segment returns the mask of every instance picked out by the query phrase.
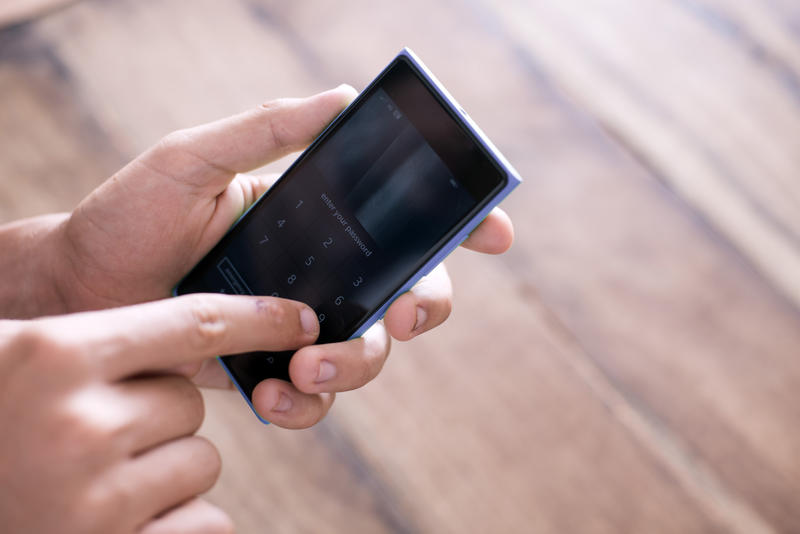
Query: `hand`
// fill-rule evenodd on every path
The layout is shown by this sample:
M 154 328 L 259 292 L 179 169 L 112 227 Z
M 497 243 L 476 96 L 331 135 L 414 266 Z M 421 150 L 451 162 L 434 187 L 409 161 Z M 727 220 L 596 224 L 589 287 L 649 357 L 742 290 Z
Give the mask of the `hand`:
M 356 96 L 353 88 L 343 86 L 307 99 L 284 99 L 268 103 L 256 109 L 206 125 L 174 132 L 126 166 L 92 193 L 76 208 L 63 227 L 62 255 L 68 259 L 67 268 L 59 273 L 59 284 L 70 310 L 98 309 L 169 297 L 173 286 L 214 246 L 235 221 L 272 183 L 272 179 L 242 174 L 307 145 Z
M 59 229 L 63 246 L 60 254 L 68 267 L 58 274 L 60 293 L 69 310 L 98 309 L 168 297 L 172 286 L 196 264 L 213 246 L 242 212 L 270 186 L 273 179 L 242 174 L 308 144 L 356 95 L 352 88 L 344 86 L 309 98 L 279 100 L 230 118 L 170 134 L 93 192 Z M 361 386 L 378 374 L 389 352 L 389 335 L 404 341 L 440 324 L 450 313 L 452 294 L 449 278 L 443 267 L 436 270 L 409 293 L 400 297 L 386 313 L 385 326 L 376 325 L 362 339 L 339 344 L 305 348 L 294 357 L 289 371 L 294 385 L 272 379 L 256 387 L 253 400 L 258 413 L 278 425 L 296 428 L 312 425 L 324 415 L 336 392 Z M 509 219 L 501 210 L 494 210 L 463 245 L 482 252 L 499 253 L 510 247 L 513 233 Z M 229 385 L 229 381 L 215 361 L 198 370 L 197 382 L 206 385 Z
M 217 295 L 193 295 L 136 306 L 29 321 L 0 321 L 0 462 L 0 520 L 3 532 L 116 533 L 213 533 L 233 531 L 225 513 L 195 497 L 211 488 L 220 471 L 220 459 L 212 444 L 194 434 L 203 420 L 202 396 L 187 378 L 163 372 L 167 369 L 206 360 L 216 354 L 261 350 L 289 350 L 312 343 L 320 331 L 314 312 L 302 303 L 278 299 Z

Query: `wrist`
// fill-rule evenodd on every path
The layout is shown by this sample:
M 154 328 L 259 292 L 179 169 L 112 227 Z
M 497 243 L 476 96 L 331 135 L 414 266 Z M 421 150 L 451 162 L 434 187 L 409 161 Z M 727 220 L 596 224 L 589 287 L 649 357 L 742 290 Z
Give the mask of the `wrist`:
M 35 217 L 18 221 L 0 226 L 0 248 L 3 252 L 0 262 L 0 315 L 4 318 L 27 318 L 65 313 L 67 309 L 65 295 L 59 281 L 61 271 L 71 268 L 64 254 L 63 227 L 69 215 L 62 213 Z

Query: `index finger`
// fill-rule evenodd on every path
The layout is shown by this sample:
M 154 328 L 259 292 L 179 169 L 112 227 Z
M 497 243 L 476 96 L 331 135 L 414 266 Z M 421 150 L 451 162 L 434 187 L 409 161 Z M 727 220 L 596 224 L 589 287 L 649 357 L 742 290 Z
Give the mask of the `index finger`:
M 234 354 L 255 351 L 277 351 L 295 349 L 313 343 L 319 332 L 319 325 L 314 311 L 303 303 L 271 297 L 258 297 L 211 294 L 193 294 L 176 298 L 116 309 L 63 316 L 43 320 L 46 330 L 64 345 L 79 350 L 91 359 L 91 363 L 100 366 L 102 374 L 112 380 L 147 372 L 159 371 L 225 354 Z

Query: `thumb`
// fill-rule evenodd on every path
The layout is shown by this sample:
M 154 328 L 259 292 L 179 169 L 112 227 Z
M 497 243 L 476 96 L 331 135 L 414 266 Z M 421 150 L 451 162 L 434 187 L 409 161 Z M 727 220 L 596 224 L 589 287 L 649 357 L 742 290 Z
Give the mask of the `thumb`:
M 201 187 L 209 186 L 224 189 L 236 173 L 244 173 L 262 166 L 291 152 L 299 150 L 307 145 L 356 97 L 356 90 L 349 86 L 343 85 L 334 89 L 306 98 L 285 98 L 266 103 L 255 109 L 200 126 L 176 131 L 170 134 L 140 157 L 140 163 L 165 175 L 175 178 L 178 182 Z
M 296 349 L 314 342 L 320 330 L 315 312 L 304 303 L 271 297 L 258 297 L 211 294 L 193 294 L 180 297 L 121 308 L 56 317 L 42 320 L 50 334 L 75 342 L 67 345 L 79 347 L 101 366 L 103 375 L 113 380 L 150 371 L 159 371 L 221 355 L 260 351 L 275 351 Z

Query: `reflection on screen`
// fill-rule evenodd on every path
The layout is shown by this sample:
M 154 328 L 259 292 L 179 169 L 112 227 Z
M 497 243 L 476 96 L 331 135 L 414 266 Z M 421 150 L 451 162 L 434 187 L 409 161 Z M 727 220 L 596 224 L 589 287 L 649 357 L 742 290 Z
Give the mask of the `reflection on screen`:
M 317 311 L 321 329 L 319 343 L 344 340 L 416 272 L 433 248 L 477 203 L 411 122 L 384 91 L 378 88 L 362 102 L 357 111 L 299 164 L 293 167 L 236 228 L 236 237 L 223 242 L 209 254 L 199 275 L 188 277 L 181 287 L 182 293 L 213 290 L 227 293 L 270 295 L 304 301 Z M 222 358 L 248 396 L 264 376 L 287 377 L 290 352 L 277 354 L 237 355 Z
M 378 89 L 363 104 L 358 113 L 335 134 L 313 157 L 312 162 L 330 185 L 344 195 L 344 202 L 365 229 L 381 247 L 394 253 L 410 253 L 428 250 L 463 215 L 475 204 L 474 199 L 465 191 L 427 142 L 383 90 Z

